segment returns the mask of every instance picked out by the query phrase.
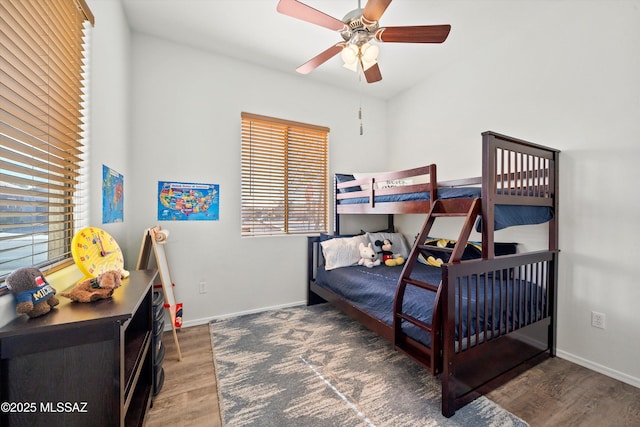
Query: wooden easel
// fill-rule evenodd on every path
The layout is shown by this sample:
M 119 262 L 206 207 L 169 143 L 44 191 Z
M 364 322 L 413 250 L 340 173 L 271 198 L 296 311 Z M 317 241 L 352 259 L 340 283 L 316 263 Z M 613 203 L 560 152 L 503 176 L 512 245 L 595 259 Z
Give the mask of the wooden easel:
M 160 243 L 161 237 L 161 229 L 159 225 L 145 230 L 136 269 L 141 270 L 148 268 L 152 248 L 154 253 L 164 295 L 164 306 L 170 318 L 173 336 L 178 355 L 178 361 L 182 360 L 182 357 L 177 335 L 176 328 L 182 323 L 181 316 L 182 318 L 181 309 L 179 310 L 175 298 L 173 287 L 163 243 Z

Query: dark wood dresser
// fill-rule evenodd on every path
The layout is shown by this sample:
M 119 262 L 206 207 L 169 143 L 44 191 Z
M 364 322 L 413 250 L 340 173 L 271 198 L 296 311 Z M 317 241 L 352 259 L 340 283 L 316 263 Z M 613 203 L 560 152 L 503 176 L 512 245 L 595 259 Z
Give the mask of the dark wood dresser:
M 19 426 L 77 426 L 138 426 L 143 424 L 144 416 L 151 403 L 153 379 L 153 352 L 151 348 L 153 333 L 153 285 L 157 271 L 137 270 L 132 272 L 110 299 L 89 303 L 77 303 L 60 296 L 60 305 L 44 316 L 32 319 L 22 315 L 0 329 L 0 424 L 8 427 Z

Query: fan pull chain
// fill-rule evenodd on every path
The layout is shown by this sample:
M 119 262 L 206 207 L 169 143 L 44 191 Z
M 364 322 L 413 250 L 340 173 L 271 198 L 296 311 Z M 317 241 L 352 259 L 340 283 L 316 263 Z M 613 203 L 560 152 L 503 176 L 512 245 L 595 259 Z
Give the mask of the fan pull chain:
M 362 137 L 363 133 L 362 110 L 362 87 L 363 85 L 362 80 L 362 76 L 364 73 L 362 70 L 362 73 L 358 71 L 359 89 L 359 104 L 358 118 L 360 122 L 360 134 Z M 357 68 L 361 69 L 360 64 Z

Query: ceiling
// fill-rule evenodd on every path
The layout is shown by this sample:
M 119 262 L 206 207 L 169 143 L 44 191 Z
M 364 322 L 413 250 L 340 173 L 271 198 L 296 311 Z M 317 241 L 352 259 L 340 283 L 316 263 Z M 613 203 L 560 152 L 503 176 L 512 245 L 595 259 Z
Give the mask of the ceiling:
M 535 1 L 477 0 L 397 0 L 392 2 L 380 20 L 380 26 L 399 26 L 451 24 L 452 28 L 448 39 L 442 44 L 380 43 L 379 65 L 383 79 L 379 82 L 360 85 L 356 74 L 344 68 L 339 55 L 331 59 L 306 76 L 294 72 L 297 67 L 342 39 L 337 32 L 283 15 L 276 11 L 278 0 L 121 0 L 132 31 L 151 35 L 284 72 L 296 77 L 324 83 L 383 99 L 389 99 L 425 79 L 442 67 L 473 53 L 512 34 L 525 22 L 532 19 L 529 12 Z M 358 0 L 301 0 L 306 4 L 341 20 L 345 14 L 358 6 Z M 363 8 L 367 0 L 362 0 Z

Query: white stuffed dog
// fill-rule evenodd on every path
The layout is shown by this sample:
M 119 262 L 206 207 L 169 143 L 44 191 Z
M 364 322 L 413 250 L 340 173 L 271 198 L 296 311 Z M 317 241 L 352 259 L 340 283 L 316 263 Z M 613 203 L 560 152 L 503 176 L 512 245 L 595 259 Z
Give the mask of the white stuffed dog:
M 372 248 L 372 244 L 370 242 L 366 247 L 363 243 L 359 243 L 359 251 L 361 257 L 357 265 L 363 265 L 369 268 L 380 265 L 381 261 L 377 257 L 376 251 Z

